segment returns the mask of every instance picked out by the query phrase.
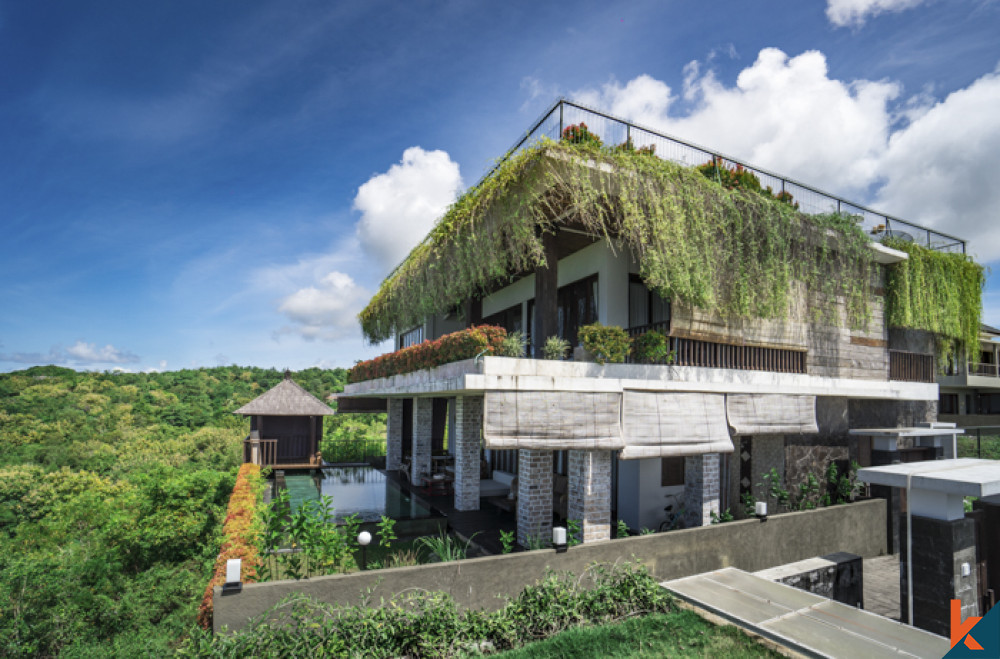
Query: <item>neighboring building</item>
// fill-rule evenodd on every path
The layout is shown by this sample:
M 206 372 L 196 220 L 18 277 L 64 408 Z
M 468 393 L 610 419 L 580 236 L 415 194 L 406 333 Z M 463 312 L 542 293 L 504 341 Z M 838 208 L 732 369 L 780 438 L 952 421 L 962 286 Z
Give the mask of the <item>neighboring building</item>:
M 659 527 L 670 495 L 680 496 L 687 526 L 709 524 L 713 515 L 729 509 L 739 517 L 745 497 L 767 498 L 764 475 L 775 469 L 792 492 L 812 474 L 823 484 L 828 465 L 836 462 L 843 472 L 851 459 L 870 464 L 871 443 L 848 434 L 851 428 L 910 426 L 937 419 L 938 390 L 934 380 L 933 341 L 915 332 L 888 331 L 884 319 L 884 267 L 907 258 L 905 253 L 871 241 L 874 269 L 867 329 L 852 329 L 847 321 L 820 320 L 815 309 L 830 302 L 847 318 L 845 297 L 793 285 L 788 317 L 737 320 L 661 297 L 643 280 L 644 262 L 612 232 L 594 230 L 563 197 L 550 175 L 603 177 L 609 190 L 625 184 L 611 167 L 547 152 L 509 188 L 530 189 L 549 215 L 541 241 L 548 265 L 526 271 L 515 264 L 462 303 L 418 304 L 401 291 L 380 292 L 361 316 L 367 335 L 375 341 L 394 333 L 397 349 L 473 325 L 492 324 L 528 334 L 530 350 L 538 354 L 543 337 L 558 335 L 577 345 L 577 329 L 593 322 L 625 328 L 633 337 L 652 329 L 666 332 L 676 361 L 671 364 L 605 364 L 487 356 L 421 371 L 347 385 L 340 399 L 345 412 L 352 397 L 361 411 L 385 403 L 388 411 L 387 469 L 398 468 L 403 454 L 409 455 L 412 479 L 429 472 L 435 428 L 448 427 L 448 451 L 455 456 L 455 508 L 466 511 L 480 507 L 481 456 L 489 469 L 515 473 L 519 543 L 549 536 L 562 489 L 568 502 L 563 516 L 581 521 L 584 542 L 608 538 L 615 518 L 634 529 Z M 559 102 L 522 143 L 542 133 L 566 136 L 571 119 L 602 126 L 601 135 L 617 134 L 628 149 L 653 146 L 688 165 L 703 163 L 715 155 L 566 102 Z M 872 212 L 766 173 L 756 172 L 765 183 L 823 211 L 849 209 L 885 228 L 891 218 L 868 219 Z M 963 241 L 891 220 L 926 238 L 928 247 L 964 250 Z M 420 276 L 414 255 L 433 265 L 435 257 L 420 253 L 427 241 L 388 279 L 389 284 Z M 477 231 L 487 232 L 504 223 L 502 211 Z M 616 202 L 608 196 L 603 202 L 613 222 Z M 376 307 L 394 310 L 389 318 L 371 312 Z M 409 323 L 423 309 L 425 321 Z M 817 234 L 826 242 L 834 233 Z
M 251 462 L 263 466 L 290 468 L 306 468 L 322 466 L 322 460 L 319 448 L 323 433 L 323 417 L 336 414 L 332 409 L 292 380 L 290 372 L 286 371 L 284 378 L 279 384 L 237 410 L 233 413 L 251 418 L 250 434 L 244 441 L 244 462 Z
M 1000 330 L 984 324 L 980 326 L 979 352 L 967 361 L 952 366 L 946 374 L 939 375 L 937 380 L 940 387 L 939 414 L 942 421 L 956 422 L 959 426 L 1000 426 L 1000 341 Z

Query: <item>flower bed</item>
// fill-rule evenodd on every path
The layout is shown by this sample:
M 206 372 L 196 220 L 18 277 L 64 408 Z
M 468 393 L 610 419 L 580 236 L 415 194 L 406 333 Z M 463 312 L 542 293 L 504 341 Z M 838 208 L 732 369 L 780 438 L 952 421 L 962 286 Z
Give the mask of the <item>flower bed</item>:
M 503 355 L 502 343 L 507 334 L 505 329 L 496 326 L 482 325 L 445 335 L 433 341 L 427 341 L 356 364 L 351 370 L 348 377 L 348 383 L 361 382 L 430 368 L 457 361 L 473 358 L 482 353 L 489 355 Z
M 255 583 L 260 562 L 256 540 L 260 531 L 259 524 L 254 524 L 263 483 L 259 466 L 247 463 L 241 466 L 228 504 L 227 513 L 223 526 L 223 541 L 214 566 L 213 575 L 206 588 L 198 614 L 198 622 L 204 629 L 211 629 L 213 610 L 214 587 L 224 584 L 227 560 L 237 558 L 242 559 L 242 581 L 246 583 Z

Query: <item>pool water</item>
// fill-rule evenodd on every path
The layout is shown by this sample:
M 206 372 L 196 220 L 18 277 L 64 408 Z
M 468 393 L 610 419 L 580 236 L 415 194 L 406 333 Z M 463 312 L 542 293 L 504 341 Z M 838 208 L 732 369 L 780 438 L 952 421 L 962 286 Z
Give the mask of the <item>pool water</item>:
M 336 520 L 341 520 L 353 514 L 358 515 L 362 522 L 377 522 L 384 515 L 396 520 L 406 520 L 426 518 L 432 515 L 430 509 L 404 492 L 382 472 L 369 466 L 327 468 L 308 472 L 286 472 L 284 480 L 292 509 L 297 509 L 304 501 L 317 500 L 323 495 L 332 497 Z

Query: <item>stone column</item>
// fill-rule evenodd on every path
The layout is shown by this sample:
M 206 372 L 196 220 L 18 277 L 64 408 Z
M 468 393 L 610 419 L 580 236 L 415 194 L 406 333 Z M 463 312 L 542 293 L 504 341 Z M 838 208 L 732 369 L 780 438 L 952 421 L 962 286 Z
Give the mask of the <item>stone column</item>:
M 403 415 L 403 400 L 398 398 L 388 398 L 387 416 L 386 470 L 399 470 L 402 458 L 402 437 Z
M 431 475 L 432 420 L 433 416 L 433 398 L 420 397 L 413 400 L 413 422 L 412 426 L 413 438 L 411 473 L 411 484 L 419 485 L 421 475 Z
M 528 547 L 531 539 L 549 544 L 552 535 L 553 453 L 547 450 L 520 449 L 518 457 L 517 520 L 517 540 L 520 545 Z
M 685 457 L 685 477 L 684 510 L 683 516 L 686 528 L 710 525 L 712 512 L 719 513 L 720 507 L 720 456 L 717 452 L 703 455 Z
M 449 445 L 455 456 L 454 506 L 458 510 L 480 510 L 480 460 L 483 417 L 483 396 L 459 396 L 454 400 L 455 422 L 449 429 L 450 434 Z
M 581 539 L 583 543 L 595 542 L 610 539 L 611 503 L 611 451 L 584 451 L 570 450 L 568 454 L 568 518 L 579 522 L 581 529 Z
M 913 625 L 948 638 L 950 631 L 950 603 L 953 598 L 961 601 L 961 620 L 965 620 L 970 616 L 979 616 L 978 587 L 974 520 L 967 518 L 943 520 L 913 515 L 913 572 L 914 580 L 913 603 Z M 908 623 L 907 556 L 906 515 L 901 518 L 900 584 L 901 622 Z

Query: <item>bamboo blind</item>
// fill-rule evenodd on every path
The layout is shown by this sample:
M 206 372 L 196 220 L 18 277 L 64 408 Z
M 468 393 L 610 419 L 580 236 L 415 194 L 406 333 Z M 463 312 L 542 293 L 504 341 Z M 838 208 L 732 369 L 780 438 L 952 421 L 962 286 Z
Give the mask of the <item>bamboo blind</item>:
M 620 417 L 621 393 L 507 391 L 486 391 L 484 398 L 484 442 L 487 449 L 512 449 L 517 448 L 559 450 L 616 450 L 624 447 Z
M 726 398 L 726 409 L 729 426 L 733 435 L 738 436 L 766 434 L 795 434 L 818 433 L 815 409 L 815 396 L 763 394 L 729 394 Z
M 624 429 L 626 445 L 619 455 L 620 459 L 630 459 L 700 455 L 708 453 L 729 453 L 734 450 L 725 419 L 725 395 L 719 394 L 625 391 L 623 406 Z

